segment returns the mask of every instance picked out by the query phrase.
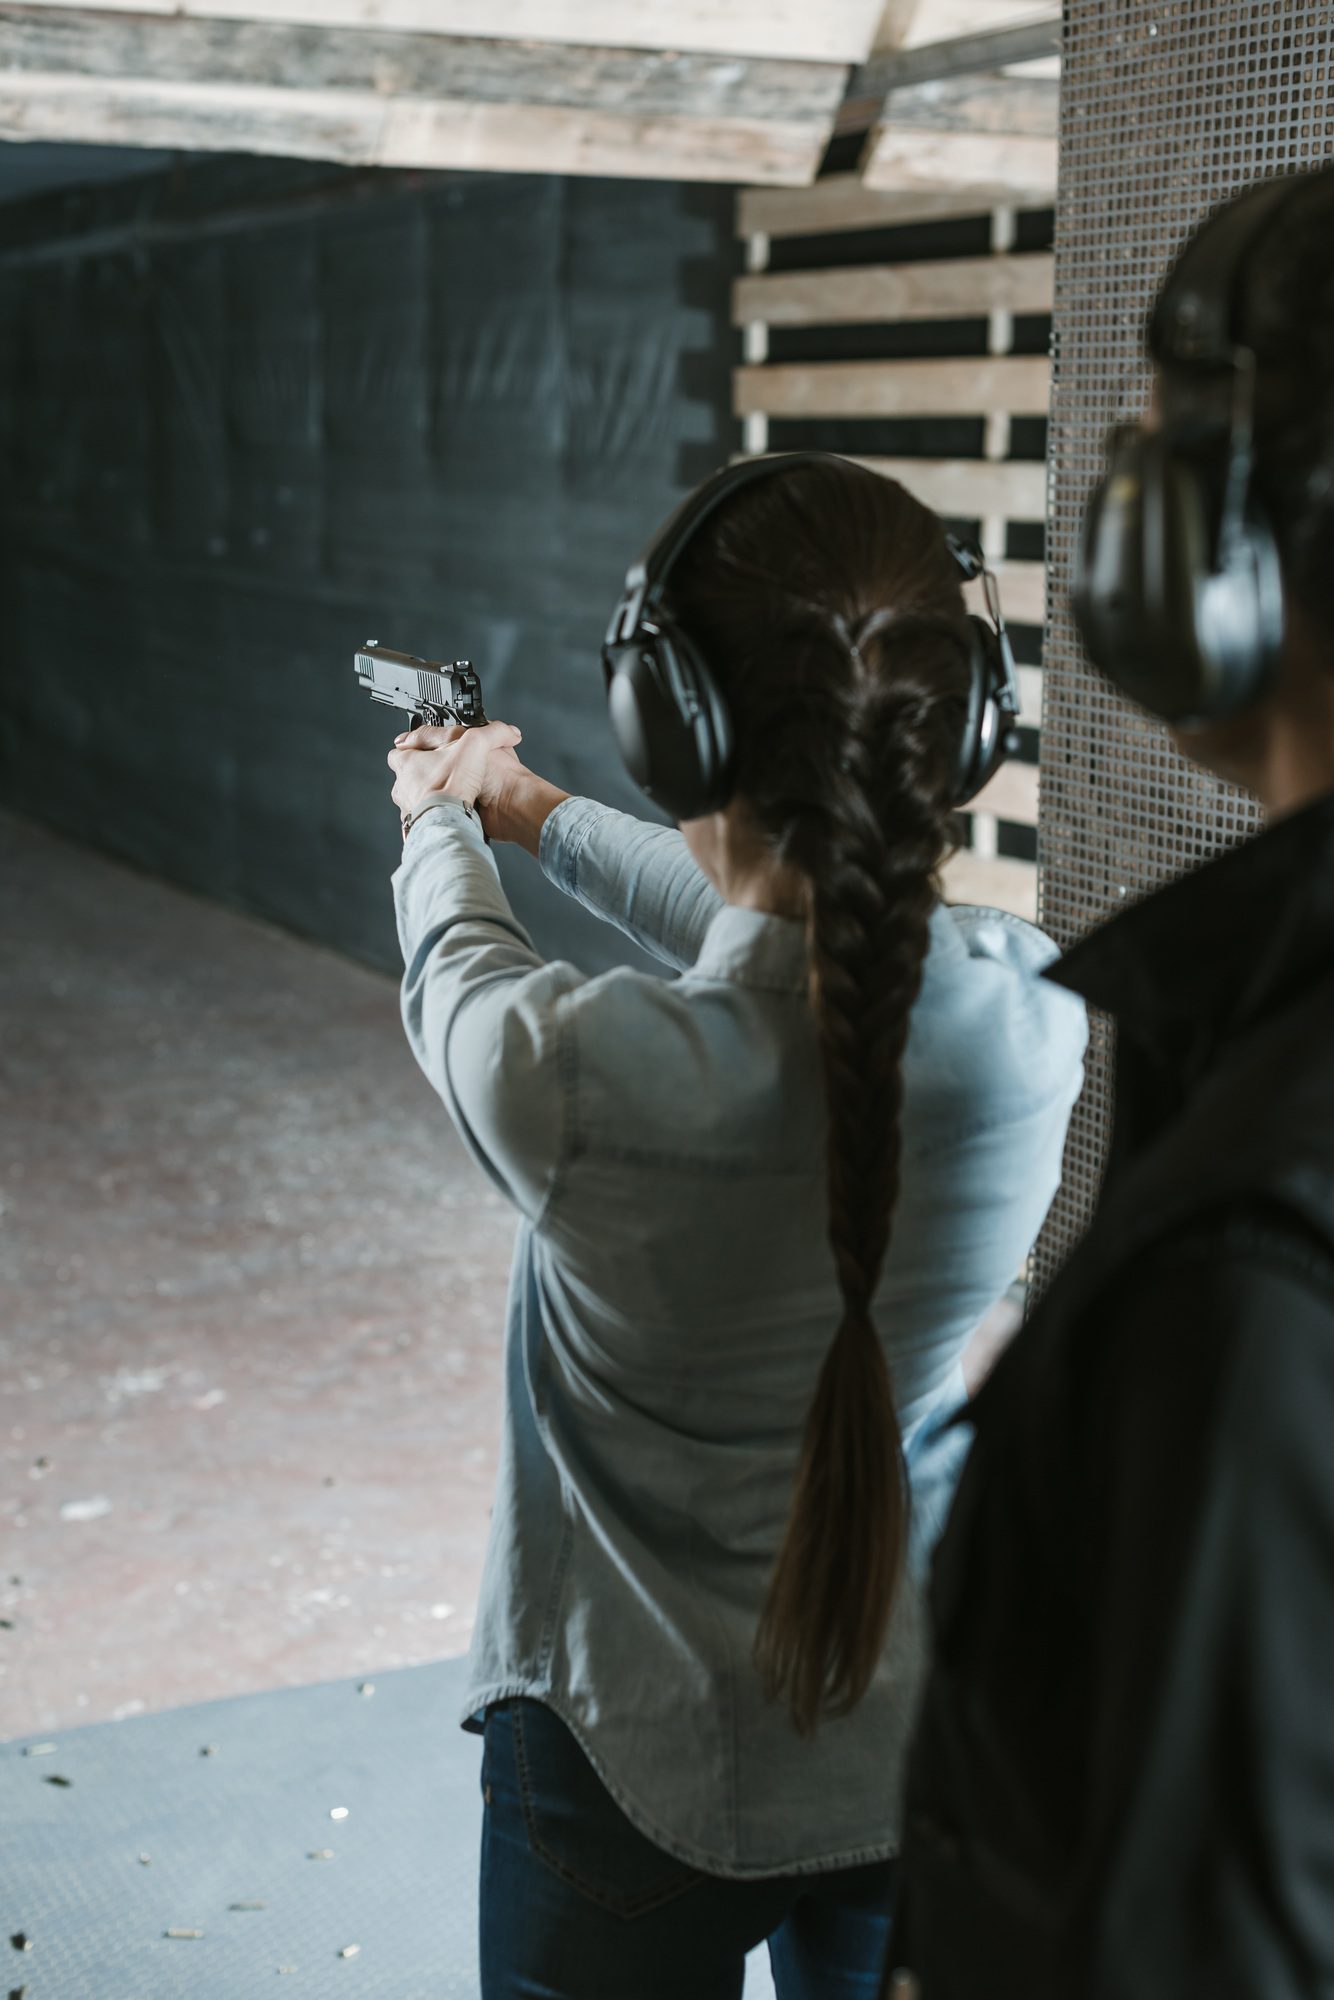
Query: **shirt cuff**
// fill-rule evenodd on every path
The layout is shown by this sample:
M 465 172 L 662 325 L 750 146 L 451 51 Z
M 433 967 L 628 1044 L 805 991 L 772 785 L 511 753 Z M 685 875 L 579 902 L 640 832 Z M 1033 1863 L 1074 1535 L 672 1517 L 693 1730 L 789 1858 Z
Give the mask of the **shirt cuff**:
M 573 796 L 562 800 L 546 818 L 539 839 L 538 859 L 543 872 L 554 885 L 570 896 L 577 893 L 578 859 L 586 842 L 597 823 L 614 814 L 614 809 L 587 798 Z
M 418 864 L 424 863 L 433 850 L 447 849 L 457 854 L 461 849 L 475 853 L 478 859 L 485 859 L 494 874 L 495 863 L 476 815 L 456 810 L 432 810 L 413 823 L 404 841 L 401 860 L 394 876 L 395 883 L 408 872 L 416 873 Z
M 443 809 L 452 809 L 473 820 L 477 817 L 474 808 L 460 798 L 445 793 L 422 800 L 409 812 L 405 840 L 416 826 L 427 814 Z

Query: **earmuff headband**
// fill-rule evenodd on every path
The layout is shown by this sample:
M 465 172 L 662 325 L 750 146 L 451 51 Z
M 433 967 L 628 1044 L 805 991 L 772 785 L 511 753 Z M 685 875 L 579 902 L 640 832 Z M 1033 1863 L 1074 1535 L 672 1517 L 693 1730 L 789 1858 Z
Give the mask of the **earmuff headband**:
M 690 636 L 674 622 L 667 590 L 673 567 L 707 521 L 732 496 L 763 477 L 804 466 L 848 463 L 832 453 L 805 451 L 739 461 L 715 474 L 676 508 L 628 570 L 622 594 L 609 622 L 602 652 L 613 732 L 630 774 L 643 790 L 680 820 L 720 809 L 730 797 L 733 748 L 730 714 L 720 686 Z M 965 804 L 1017 746 L 1017 677 L 995 577 L 979 551 L 948 536 L 948 546 L 965 579 L 982 578 L 990 620 L 968 617 L 970 684 L 966 723 L 954 785 L 954 804 Z
M 743 459 L 722 468 L 687 496 L 659 528 L 636 561 L 628 569 L 622 595 L 608 629 L 607 644 L 629 643 L 640 625 L 650 623 L 661 602 L 673 567 L 708 519 L 737 492 L 776 471 L 805 464 L 828 463 L 833 455 L 813 450 Z

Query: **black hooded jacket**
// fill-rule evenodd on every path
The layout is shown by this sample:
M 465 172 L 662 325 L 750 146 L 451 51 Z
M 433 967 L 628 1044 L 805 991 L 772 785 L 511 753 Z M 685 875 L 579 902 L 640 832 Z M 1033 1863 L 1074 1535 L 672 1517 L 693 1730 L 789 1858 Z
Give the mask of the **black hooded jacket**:
M 972 1407 L 976 1438 L 933 1574 L 935 1657 L 910 1766 L 900 1909 L 891 1963 L 914 1971 L 924 2000 L 1324 2000 L 1334 1997 L 1334 797 L 1326 798 L 1114 920 L 1069 954 L 1053 974 L 1118 1022 L 1116 1110 L 1109 1172 L 1091 1229 Z

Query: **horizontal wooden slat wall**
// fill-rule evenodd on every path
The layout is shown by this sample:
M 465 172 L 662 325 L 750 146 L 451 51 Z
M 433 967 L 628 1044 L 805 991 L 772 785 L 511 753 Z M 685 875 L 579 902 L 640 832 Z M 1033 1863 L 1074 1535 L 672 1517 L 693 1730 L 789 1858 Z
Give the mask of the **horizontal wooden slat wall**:
M 1041 636 L 1046 611 L 1042 534 L 1047 498 L 1045 430 L 1051 375 L 1046 322 L 1053 303 L 1049 216 L 1005 208 L 979 215 L 975 196 L 877 194 L 850 177 L 833 176 L 804 191 L 748 190 L 738 200 L 738 228 L 746 247 L 746 274 L 734 284 L 733 320 L 744 332 L 744 361 L 734 376 L 734 402 L 748 453 L 821 442 L 906 485 L 957 529 L 980 539 L 997 576 L 1019 656 L 1023 748 L 962 816 L 965 842 L 946 868 L 950 900 L 987 903 L 1033 919 L 1036 914 L 1037 735 L 1042 717 Z M 969 255 L 949 254 L 949 237 L 969 237 Z M 949 449 L 931 449 L 932 436 L 950 439 Z M 1015 440 L 1014 422 L 1027 420 L 1027 435 Z M 904 225 L 931 222 L 925 250 L 922 231 Z M 876 347 L 912 351 L 878 357 Z
M 786 271 L 765 272 L 742 279 L 736 287 L 736 306 L 744 320 L 760 320 L 771 326 L 937 319 L 996 308 L 1019 312 L 1052 311 L 1054 261 L 1050 253 L 937 261 L 933 263 L 825 269 L 812 273 Z
M 815 417 L 979 414 L 1046 415 L 1051 375 L 1045 358 L 985 360 L 932 359 L 897 362 L 888 366 L 882 362 L 829 363 L 737 369 L 735 379 L 735 410 L 741 416 L 762 412 L 770 416 Z

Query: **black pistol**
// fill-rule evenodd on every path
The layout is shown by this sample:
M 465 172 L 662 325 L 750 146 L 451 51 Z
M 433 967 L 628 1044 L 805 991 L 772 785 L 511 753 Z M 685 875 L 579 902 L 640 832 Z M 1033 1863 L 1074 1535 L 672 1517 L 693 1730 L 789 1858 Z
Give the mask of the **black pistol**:
M 409 713 L 412 728 L 456 724 L 469 728 L 486 724 L 479 676 L 469 660 L 456 660 L 448 664 L 432 662 L 382 647 L 377 640 L 370 640 L 355 654 L 354 667 L 360 683 L 376 702 L 395 706 Z

